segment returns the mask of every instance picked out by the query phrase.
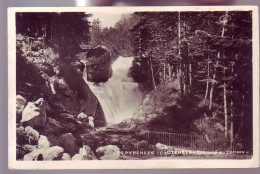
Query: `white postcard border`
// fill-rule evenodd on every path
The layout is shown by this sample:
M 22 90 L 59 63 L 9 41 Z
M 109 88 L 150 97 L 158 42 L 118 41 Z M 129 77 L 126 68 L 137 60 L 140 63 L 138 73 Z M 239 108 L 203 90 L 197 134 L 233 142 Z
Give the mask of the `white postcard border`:
M 8 11 L 8 153 L 9 168 L 12 169 L 156 169 L 179 168 L 240 168 L 259 167 L 259 84 L 259 31 L 258 6 L 177 6 L 174 7 L 40 7 L 18 8 L 9 8 Z M 108 160 L 104 161 L 100 160 L 92 161 L 16 161 L 16 113 L 15 109 L 16 103 L 16 51 L 15 12 L 80 12 L 85 11 L 89 13 L 98 11 L 106 13 L 116 13 L 120 11 L 132 12 L 137 11 L 226 11 L 228 10 L 246 11 L 251 10 L 253 11 L 253 78 L 253 155 L 252 159 L 245 159 L 241 160 L 235 159 L 197 159 L 193 160 L 185 159 L 150 160 Z

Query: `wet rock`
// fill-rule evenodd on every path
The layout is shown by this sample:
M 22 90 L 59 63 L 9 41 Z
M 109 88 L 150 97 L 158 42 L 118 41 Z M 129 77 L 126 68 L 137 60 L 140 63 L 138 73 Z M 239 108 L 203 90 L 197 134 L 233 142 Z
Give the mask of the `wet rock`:
M 20 114 L 23 110 L 26 104 L 26 100 L 20 95 L 17 95 L 16 98 L 16 109 L 17 113 L 19 113 Z
M 34 151 L 37 147 L 35 145 L 31 145 L 27 144 L 23 146 L 24 149 L 27 153 L 30 152 Z
M 27 102 L 21 95 L 17 95 L 16 98 L 16 107 L 17 121 L 18 123 L 21 119 L 21 114 Z
M 84 161 L 85 160 L 93 160 L 97 159 L 94 153 L 89 146 L 85 145 L 81 148 L 80 149 L 80 153 L 82 156 Z
M 55 146 L 51 147 L 43 149 L 36 149 L 31 152 L 31 153 L 25 155 L 24 158 L 25 161 L 37 161 L 42 160 L 46 161 L 57 160 L 61 160 L 62 158 L 63 153 L 64 149 L 58 146 Z
M 42 149 L 36 149 L 34 150 L 30 153 L 25 155 L 23 159 L 25 161 L 36 161 L 43 160 L 42 153 Z
M 89 122 L 88 123 L 92 128 L 96 127 L 94 125 L 94 119 L 91 115 L 90 117 L 88 117 Z
M 76 161 L 79 160 L 83 160 L 82 157 L 82 155 L 80 154 L 75 154 L 72 158 L 73 162 L 75 159 Z
M 113 126 L 110 126 L 106 129 L 110 132 L 117 133 L 127 133 L 134 132 L 134 131 L 136 128 L 138 124 L 137 124 L 136 120 L 132 119 L 126 119 L 121 122 L 122 123 L 111 125 Z
M 60 137 L 59 136 L 51 135 L 47 135 L 47 137 L 52 147 L 53 146 L 61 146 L 60 143 L 61 145 L 60 141 Z
M 40 148 L 49 148 L 50 147 L 50 143 L 47 138 L 46 136 L 40 135 L 40 138 L 39 138 L 37 147 Z
M 136 141 L 138 140 L 132 140 L 127 137 L 122 137 L 120 140 L 119 145 L 120 143 L 120 148 L 123 150 L 134 150 L 134 143 L 138 142 Z
M 84 144 L 82 148 L 81 149 L 80 147 L 79 154 L 75 154 L 72 158 L 72 160 L 95 160 L 97 159 L 94 153 L 89 146 L 85 145 Z
M 168 148 L 169 147 L 165 145 L 160 143 L 157 143 L 156 146 L 157 150 L 167 150 Z
M 39 132 L 32 128 L 33 127 L 27 126 L 25 129 L 26 136 L 27 140 L 28 138 L 29 144 L 37 144 L 38 141 L 40 136 Z
M 56 119 L 60 124 L 63 129 L 64 127 L 64 132 L 62 133 L 72 133 L 76 131 L 78 127 L 79 129 L 80 127 L 80 123 L 75 119 L 73 115 L 66 113 L 61 114 L 59 117 L 56 118 Z
M 71 158 L 69 154 L 67 153 L 63 153 L 62 158 L 62 160 L 68 160 L 66 161 L 71 160 Z
M 56 146 L 55 146 L 45 149 L 42 150 L 42 154 L 43 160 L 48 161 L 57 160 L 61 160 L 62 158 L 62 157 L 64 150 L 62 147 Z
M 27 154 L 33 152 L 35 149 L 36 151 L 36 146 L 31 145 L 27 144 L 23 146 L 20 145 L 16 145 L 16 158 L 19 159 L 23 159 L 25 154 Z
M 148 141 L 144 140 L 140 141 L 142 142 L 138 142 L 134 144 L 135 149 L 143 151 L 145 150 L 149 150 L 150 147 Z
M 22 126 L 20 126 L 16 128 L 16 140 L 17 144 L 21 144 L 19 145 L 29 143 L 26 137 L 26 135 L 25 128 Z
M 149 114 L 148 113 L 146 119 L 151 120 L 159 116 L 159 114 L 153 113 Z
M 45 101 L 41 98 L 34 102 L 28 102 L 27 106 L 24 109 L 22 113 L 22 118 L 21 123 L 28 125 L 34 128 L 40 128 L 44 127 L 44 126 L 46 122 L 46 111 L 47 105 Z
M 86 64 L 87 70 L 87 77 L 88 81 L 95 82 L 104 82 L 108 80 L 111 76 L 112 75 L 111 60 L 111 54 L 109 50 L 104 46 L 97 46 L 89 51 L 87 54 L 87 60 Z
M 26 153 L 29 153 L 25 151 L 24 147 L 21 146 L 17 144 L 16 147 L 16 159 L 18 160 L 23 158 Z
M 77 119 L 83 123 L 88 123 L 88 116 L 82 112 L 77 116 Z
M 91 132 L 83 134 L 79 137 L 81 137 L 81 140 L 84 144 L 89 146 L 94 150 L 103 145 L 109 140 L 110 137 L 106 134 L 101 132 L 91 131 Z M 107 138 L 107 141 L 106 140 Z
M 115 145 L 119 144 L 120 140 L 117 138 L 112 138 L 111 140 L 110 138 L 110 143 L 111 145 Z
M 54 119 L 49 117 L 47 117 L 47 122 L 45 128 L 46 133 L 50 134 L 59 135 L 63 133 L 64 133 L 64 129 L 66 128 L 62 127 L 61 123 Z
M 115 160 L 119 159 L 120 155 L 120 150 L 117 146 L 113 145 L 108 145 L 106 146 L 105 146 L 97 148 L 96 152 L 98 156 L 99 156 L 101 160 Z
M 70 157 L 71 156 L 75 155 L 78 151 L 79 149 L 76 144 L 76 139 L 71 133 L 68 133 L 61 135 L 61 139 L 59 140 L 63 143 L 60 143 L 62 147 L 63 147 L 65 151 L 69 153 Z
M 172 151 L 175 149 L 173 147 L 169 146 L 159 143 L 156 144 L 156 149 L 159 151 Z

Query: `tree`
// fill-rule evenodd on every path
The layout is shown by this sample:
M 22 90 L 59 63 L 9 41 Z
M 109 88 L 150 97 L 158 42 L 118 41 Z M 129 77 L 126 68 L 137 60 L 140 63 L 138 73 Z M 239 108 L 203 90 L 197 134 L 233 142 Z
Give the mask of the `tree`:
M 138 75 L 144 72 L 148 75 L 147 81 L 155 90 L 155 86 L 162 85 L 168 80 L 178 80 L 180 85 L 180 93 L 183 99 L 191 92 L 202 100 L 206 117 L 211 117 L 223 120 L 226 139 L 230 141 L 231 147 L 234 142 L 234 137 L 244 137 L 239 139 L 242 141 L 246 148 L 250 149 L 250 145 L 244 140 L 249 140 L 242 131 L 247 132 L 250 138 L 253 130 L 248 128 L 252 126 L 252 105 L 245 106 L 245 102 L 252 103 L 252 21 L 251 12 L 241 11 L 230 11 L 226 12 L 220 11 L 218 12 L 137 12 L 133 14 L 140 18 L 140 22 L 131 30 L 134 37 L 134 49 L 136 64 L 131 72 Z

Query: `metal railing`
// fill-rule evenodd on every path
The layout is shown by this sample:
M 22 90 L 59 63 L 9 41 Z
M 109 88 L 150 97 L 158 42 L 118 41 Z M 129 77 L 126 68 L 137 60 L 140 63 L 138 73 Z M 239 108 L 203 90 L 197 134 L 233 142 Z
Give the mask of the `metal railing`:
M 198 150 L 209 151 L 228 150 L 236 151 L 237 149 L 236 140 L 232 145 L 226 146 L 220 143 L 210 143 L 206 136 L 200 135 L 185 134 L 175 133 L 162 132 L 150 131 L 146 131 L 144 135 L 145 139 L 150 143 L 152 144 L 161 143 L 165 145 L 170 146 L 181 148 Z

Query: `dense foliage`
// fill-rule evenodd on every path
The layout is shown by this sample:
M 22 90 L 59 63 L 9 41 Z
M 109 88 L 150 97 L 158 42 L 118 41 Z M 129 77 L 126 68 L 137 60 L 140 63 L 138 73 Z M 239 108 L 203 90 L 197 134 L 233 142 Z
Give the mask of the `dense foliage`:
M 189 96 L 195 96 L 200 99 L 204 109 L 206 117 L 220 119 L 225 128 L 225 136 L 232 144 L 235 138 L 240 140 L 246 148 L 250 149 L 252 145 L 252 41 L 252 13 L 249 11 L 222 11 L 218 12 L 137 12 L 133 15 L 138 17 L 140 22 L 131 29 L 134 39 L 134 50 L 135 60 L 131 72 L 132 77 L 138 82 L 146 85 L 146 90 L 151 90 L 149 87 L 156 90 L 158 86 L 170 81 L 177 79 L 182 98 Z
M 91 33 L 91 46 L 94 47 L 98 45 L 103 45 L 107 47 L 112 53 L 113 59 L 115 59 L 119 56 L 132 56 L 133 48 L 133 36 L 132 38 L 131 33 L 129 30 L 137 23 L 139 18 L 130 14 L 123 14 L 120 20 L 116 23 L 114 27 L 109 27 L 102 28 L 101 25 L 101 21 L 98 19 L 93 20 L 92 24 Z
M 50 97 L 51 92 L 55 94 L 54 86 L 57 81 L 63 81 L 63 85 L 68 87 L 80 98 L 86 99 L 87 97 L 84 80 L 82 78 L 82 74 L 78 71 L 83 71 L 82 65 L 76 56 L 81 50 L 80 45 L 90 42 L 90 24 L 87 19 L 91 15 L 83 13 L 70 13 L 64 12 L 62 13 L 16 13 L 16 32 L 17 60 L 16 58 L 17 66 L 17 91 L 20 92 L 29 89 L 24 95 L 28 100 L 35 100 L 40 97 L 47 99 Z

